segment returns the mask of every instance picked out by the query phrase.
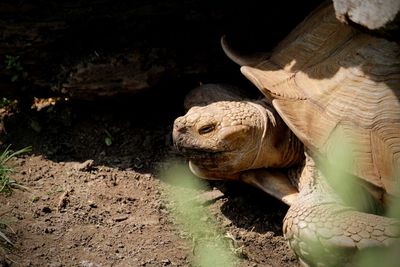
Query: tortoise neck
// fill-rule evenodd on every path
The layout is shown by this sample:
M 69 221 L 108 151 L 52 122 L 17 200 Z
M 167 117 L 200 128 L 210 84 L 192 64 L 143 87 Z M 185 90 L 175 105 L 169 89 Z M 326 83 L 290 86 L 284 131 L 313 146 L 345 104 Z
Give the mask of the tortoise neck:
M 305 159 L 303 143 L 299 140 L 296 136 L 286 125 L 279 117 L 282 129 L 279 134 L 278 138 L 274 144 L 274 146 L 277 151 L 276 153 L 279 154 L 279 163 L 277 167 L 283 168 L 297 166 L 303 164 Z
M 260 168 L 264 167 L 269 168 L 284 168 L 298 165 L 304 162 L 304 152 L 303 145 L 299 140 L 283 121 L 270 103 L 261 100 L 250 104 L 257 107 L 260 111 L 262 118 L 261 123 L 262 123 L 260 139 L 258 146 L 258 150 L 252 165 L 252 168 Z

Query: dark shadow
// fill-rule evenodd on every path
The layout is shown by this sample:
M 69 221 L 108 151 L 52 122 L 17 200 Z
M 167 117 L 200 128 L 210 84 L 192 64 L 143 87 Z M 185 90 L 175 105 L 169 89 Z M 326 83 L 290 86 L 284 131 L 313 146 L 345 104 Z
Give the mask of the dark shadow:
M 149 172 L 156 164 L 164 159 L 171 150 L 171 129 L 174 118 L 183 112 L 183 93 L 175 93 L 164 90 L 151 90 L 135 97 L 128 97 L 117 99 L 105 99 L 92 102 L 73 100 L 66 101 L 60 100 L 55 106 L 47 106 L 39 111 L 33 110 L 20 112 L 9 116 L 5 121 L 5 128 L 7 132 L 0 140 L 5 144 L 12 144 L 12 149 L 18 149 L 27 146 L 32 146 L 32 154 L 40 155 L 57 162 L 77 161 L 82 162 L 89 159 L 94 160 L 94 166 L 103 165 L 124 169 L 133 169 L 140 172 Z
M 282 229 L 283 219 L 289 207 L 282 202 L 265 193 L 260 190 L 249 185 L 238 182 L 220 182 L 214 185 L 223 192 L 227 198 L 227 201 L 222 205 L 221 212 L 231 221 L 234 226 L 259 233 L 263 233 L 272 232 L 277 235 L 282 235 Z
M 258 47 L 269 50 L 303 19 L 310 12 L 323 0 L 314 0 L 304 3 L 293 0 L 268 2 L 261 5 L 259 1 L 253 0 L 242 2 L 201 0 L 171 1 L 150 0 L 132 1 L 119 1 L 101 0 L 79 1 L 66 0 L 60 1 L 38 0 L 15 1 L 7 0 L 0 3 L 0 12 L 1 16 L 0 27 L 4 33 L 0 48 L 0 64 L 2 68 L 5 55 L 19 57 L 21 65 L 28 76 L 22 92 L 30 91 L 34 94 L 41 90 L 59 89 L 59 85 L 65 82 L 78 65 L 83 62 L 90 61 L 97 56 L 104 57 L 134 50 L 143 51 L 144 61 L 153 62 L 152 49 L 167 49 L 167 55 L 160 63 L 168 67 L 171 62 L 177 79 L 184 73 L 196 73 L 200 70 L 211 73 L 220 68 L 235 68 L 223 54 L 219 44 L 220 37 L 227 33 L 235 42 L 242 44 L 251 51 Z M 15 85 L 9 82 L 14 73 L 5 71 L 3 67 L 0 71 L 0 84 L 8 91 L 15 91 Z
M 143 65 L 143 72 L 149 63 L 166 64 L 166 73 L 147 89 L 137 95 L 98 99 L 92 102 L 79 100 L 79 93 L 75 99 L 36 111 L 25 108 L 23 112 L 11 116 L 5 121 L 7 134 L 0 137 L 3 144 L 13 144 L 14 150 L 32 144 L 34 154 L 39 154 L 55 161 L 84 161 L 92 158 L 96 165 L 105 165 L 149 171 L 156 162 L 167 155 L 171 149 L 171 129 L 174 119 L 183 113 L 183 97 L 188 91 L 201 83 L 218 82 L 232 83 L 256 91 L 224 54 L 220 46 L 219 39 L 223 34 L 227 34 L 237 41 L 247 44 L 249 50 L 255 46 L 272 47 L 281 39 L 321 1 L 311 1 L 306 4 L 295 1 L 289 1 L 292 8 L 287 9 L 287 3 L 279 2 L 268 3 L 268 9 L 260 8 L 258 2 L 204 1 L 193 0 L 184 2 L 136 1 L 130 2 L 118 1 L 109 6 L 108 0 L 95 0 L 87 2 L 62 1 L 56 4 L 44 1 L 25 1 L 19 5 L 11 1 L 4 3 L 4 22 L 23 28 L 30 22 L 29 32 L 21 31 L 19 38 L 24 39 L 32 31 L 47 38 L 38 39 L 26 49 L 23 42 L 16 52 L 20 56 L 22 65 L 28 73 L 28 80 L 21 82 L 22 94 L 25 98 L 24 102 L 29 104 L 29 97 L 36 96 L 35 92 L 48 86 L 59 88 L 78 65 L 104 63 L 102 59 L 112 61 L 116 54 L 119 66 L 123 63 L 121 51 L 143 51 L 143 57 L 139 63 Z M 107 146 L 104 140 L 109 134 L 112 138 L 112 145 Z M 35 29 L 44 17 L 46 21 L 45 27 Z M 62 22 L 59 27 L 55 26 L 59 18 Z M 270 28 L 268 36 L 261 33 Z M 12 45 L 15 40 L 10 38 L 8 45 Z M 97 81 L 95 75 L 88 80 Z M 81 83 L 69 90 L 76 90 Z M 29 62 L 24 62 L 25 57 L 29 57 Z M 154 54 L 145 51 L 159 51 Z M 96 74 L 92 72 L 82 76 Z M 90 91 L 90 83 L 86 85 Z M 163 49 L 150 50 L 159 47 Z

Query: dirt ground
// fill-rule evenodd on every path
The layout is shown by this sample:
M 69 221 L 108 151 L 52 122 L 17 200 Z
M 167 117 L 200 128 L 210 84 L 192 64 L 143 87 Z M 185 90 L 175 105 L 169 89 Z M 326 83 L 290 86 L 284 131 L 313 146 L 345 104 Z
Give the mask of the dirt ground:
M 9 143 L 14 150 L 32 145 L 32 152 L 12 160 L 9 165 L 17 170 L 11 177 L 29 190 L 14 189 L 11 195 L 0 194 L 0 212 L 2 221 L 7 221 L 10 227 L 2 230 L 15 244 L 15 248 L 1 249 L 0 266 L 193 266 L 193 242 L 174 219 L 169 208 L 171 203 L 164 195 L 165 188 L 177 186 L 165 181 L 160 172 L 166 162 L 173 159 L 184 163 L 184 159 L 177 155 L 172 145 L 171 130 L 174 118 L 182 114 L 181 97 L 176 97 L 176 104 L 164 101 L 166 92 L 157 93 L 151 92 L 130 99 L 91 103 L 72 101 L 58 101 L 56 105 L 50 105 L 38 110 L 23 111 L 9 115 L 5 122 L 6 133 L 1 136 L 2 148 Z M 285 205 L 258 190 L 245 185 L 232 182 L 207 182 L 208 189 L 196 192 L 200 196 L 217 194 L 201 204 L 217 219 L 217 227 L 236 241 L 233 249 L 241 249 L 241 253 L 235 258 L 239 266 L 299 266 L 294 255 L 289 249 L 282 235 L 282 221 L 287 209 Z

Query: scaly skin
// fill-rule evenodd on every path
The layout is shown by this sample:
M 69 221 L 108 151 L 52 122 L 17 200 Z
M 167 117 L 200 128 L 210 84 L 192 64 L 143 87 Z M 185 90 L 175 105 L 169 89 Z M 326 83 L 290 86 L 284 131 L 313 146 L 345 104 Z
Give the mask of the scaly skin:
M 399 235 L 400 222 L 396 219 L 360 212 L 334 202 L 319 203 L 315 201 L 315 196 L 301 196 L 301 194 L 290 208 L 284 220 L 284 234 L 291 247 L 302 262 L 312 266 L 343 266 L 351 261 L 357 251 L 370 247 L 382 247 L 392 245 L 400 241 Z
M 300 178 L 300 192 L 296 200 L 289 209 L 287 214 L 284 219 L 283 229 L 285 237 L 288 241 L 290 246 L 299 258 L 303 265 L 310 266 L 344 266 L 350 263 L 357 251 L 371 247 L 383 247 L 392 245 L 400 241 L 400 221 L 396 219 L 366 213 L 358 211 L 344 204 L 342 200 L 338 197 L 319 169 L 317 169 L 312 158 L 307 156 L 306 164 Z
M 264 168 L 284 168 L 296 165 L 303 160 L 303 149 L 302 145 L 282 121 L 273 109 L 262 101 L 219 101 L 203 107 L 192 107 L 185 116 L 177 118 L 174 123 L 173 137 L 176 148 L 189 159 L 191 170 L 200 177 L 210 179 L 238 179 L 242 172 L 246 170 Z

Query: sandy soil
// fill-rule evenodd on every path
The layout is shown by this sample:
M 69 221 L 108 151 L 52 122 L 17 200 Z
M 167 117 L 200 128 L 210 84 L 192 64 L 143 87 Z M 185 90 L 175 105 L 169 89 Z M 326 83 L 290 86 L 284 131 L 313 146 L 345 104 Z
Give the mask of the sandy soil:
M 177 96 L 175 105 L 164 100 L 165 94 L 150 92 L 132 99 L 93 103 L 69 101 L 59 101 L 56 105 L 9 115 L 5 122 L 6 133 L 1 136 L 2 145 L 11 144 L 13 149 L 18 149 L 29 145 L 33 147 L 32 152 L 11 161 L 9 165 L 17 171 L 11 177 L 30 190 L 26 191 L 15 189 L 11 195 L 0 194 L 0 220 L 9 222 L 9 228 L 3 230 L 15 244 L 15 248 L 1 249 L 0 266 L 196 266 L 192 262 L 195 253 L 194 242 L 180 224 L 175 221 L 170 209 L 173 205 L 164 190 L 178 186 L 165 181 L 160 172 L 166 162 L 172 159 L 185 163 L 183 159 L 174 151 L 171 140 L 171 129 L 174 118 L 183 113 L 181 106 L 182 100 Z M 234 240 L 232 248 L 238 266 L 298 266 L 297 261 L 282 237 L 282 221 L 287 209 L 285 205 L 254 188 L 232 182 L 207 182 L 207 189 L 197 190 L 195 194 L 208 198 L 199 204 L 206 208 L 211 216 L 216 217 L 216 226 L 225 235 Z M 107 136 L 112 145 L 105 144 Z

